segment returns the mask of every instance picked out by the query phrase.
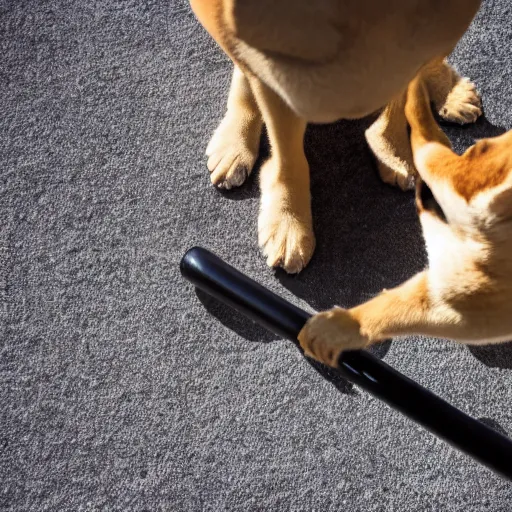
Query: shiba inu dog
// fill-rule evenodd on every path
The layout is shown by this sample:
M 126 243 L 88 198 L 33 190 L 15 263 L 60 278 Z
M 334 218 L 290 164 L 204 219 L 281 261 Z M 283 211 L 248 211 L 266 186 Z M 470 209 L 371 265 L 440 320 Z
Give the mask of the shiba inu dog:
M 394 0 L 383 2 L 370 0 L 190 0 L 195 15 L 235 64 L 225 115 L 207 146 L 208 164 L 212 182 L 218 187 L 227 189 L 242 185 L 256 162 L 262 128 L 265 123 L 272 154 L 260 170 L 261 205 L 258 223 L 259 243 L 270 266 L 280 266 L 290 273 L 298 272 L 309 262 L 315 247 L 310 200 L 309 168 L 302 144 L 307 122 L 331 122 L 343 118 L 359 118 L 383 108 L 380 116 L 365 134 L 376 159 L 383 181 L 405 188 L 412 187 L 414 170 L 404 110 L 406 87 L 421 68 L 432 100 L 440 115 L 447 120 L 462 123 L 475 121 L 481 112 L 478 97 L 472 84 L 458 75 L 443 59 L 451 51 L 470 23 L 480 4 L 480 0 Z

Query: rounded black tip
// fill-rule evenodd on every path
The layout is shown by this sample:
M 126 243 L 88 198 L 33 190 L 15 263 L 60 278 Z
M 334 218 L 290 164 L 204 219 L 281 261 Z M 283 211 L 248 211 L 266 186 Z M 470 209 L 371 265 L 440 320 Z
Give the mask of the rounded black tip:
M 187 250 L 181 259 L 180 264 L 180 271 L 183 277 L 187 277 L 193 269 L 197 269 L 197 264 L 206 253 L 210 252 L 203 248 L 198 246 L 194 246 Z

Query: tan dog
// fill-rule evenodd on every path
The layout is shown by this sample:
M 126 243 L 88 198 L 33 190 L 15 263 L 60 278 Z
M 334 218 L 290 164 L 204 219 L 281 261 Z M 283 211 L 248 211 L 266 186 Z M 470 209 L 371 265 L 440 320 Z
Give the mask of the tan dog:
M 420 74 L 409 86 L 406 107 L 406 115 L 411 128 L 411 140 L 414 162 L 421 178 L 418 182 L 416 201 L 428 253 L 429 267 L 397 288 L 383 292 L 372 300 L 350 310 L 336 308 L 312 317 L 300 334 L 299 341 L 306 354 L 334 367 L 340 354 L 345 349 L 359 349 L 389 337 L 411 334 L 420 334 L 451 339 L 468 344 L 492 343 L 512 340 L 512 131 L 495 138 L 480 140 L 461 156 L 454 154 L 447 138 L 436 123 L 432 114 L 426 85 Z
M 303 149 L 303 140 L 307 122 L 329 122 L 344 118 L 359 118 L 386 106 L 378 120 L 367 132 L 367 139 L 376 156 L 382 178 L 403 188 L 411 187 L 414 171 L 404 111 L 406 86 L 424 64 L 430 63 L 425 75 L 435 107 L 445 119 L 462 123 L 476 120 L 480 112 L 478 98 L 471 83 L 461 78 L 442 60 L 453 48 L 471 21 L 480 4 L 479 0 L 318 0 L 191 0 L 192 8 L 200 21 L 233 61 L 235 65 L 226 114 L 207 147 L 208 163 L 212 182 L 219 187 L 228 189 L 242 184 L 252 169 L 256 160 L 263 123 L 267 126 L 272 155 L 259 171 L 262 196 L 258 227 L 259 242 L 270 266 L 281 266 L 288 272 L 298 272 L 309 262 L 315 247 L 310 201 L 309 168 Z

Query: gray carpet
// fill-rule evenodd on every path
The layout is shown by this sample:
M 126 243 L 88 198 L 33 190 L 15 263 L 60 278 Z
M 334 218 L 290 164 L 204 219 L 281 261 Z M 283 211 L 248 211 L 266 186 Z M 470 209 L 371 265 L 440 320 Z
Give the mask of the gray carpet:
M 456 451 L 356 387 L 315 370 L 292 345 L 219 306 L 181 279 L 178 268 L 180 257 L 192 244 L 204 245 L 268 287 L 300 305 L 317 309 L 337 304 L 350 306 L 398 283 L 425 265 L 425 255 L 411 195 L 380 184 L 362 134 L 369 120 L 309 128 L 306 144 L 312 171 L 313 210 L 319 247 L 308 269 L 295 278 L 268 269 L 256 246 L 257 177 L 239 190 L 221 194 L 210 186 L 203 153 L 209 136 L 223 115 L 231 66 L 199 25 L 184 0 L 105 0 L 101 2 L 3 0 L 0 4 L 1 153 L 0 292 L 2 296 L 0 366 L 0 509 L 14 511 L 203 511 L 511 511 L 512 485 Z M 467 412 L 512 435 L 512 346 L 472 349 L 441 341 L 416 338 L 386 344 L 376 349 L 377 356 Z M 484 97 L 485 115 L 475 126 L 446 128 L 459 152 L 476 138 L 497 134 L 512 126 L 512 35 L 508 0 L 487 1 L 451 60 L 476 82 Z

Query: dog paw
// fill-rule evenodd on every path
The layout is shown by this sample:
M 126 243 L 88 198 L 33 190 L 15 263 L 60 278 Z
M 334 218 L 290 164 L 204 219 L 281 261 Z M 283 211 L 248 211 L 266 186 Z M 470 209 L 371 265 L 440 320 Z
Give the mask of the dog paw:
M 265 193 L 262 198 L 262 204 L 258 220 L 258 235 L 259 243 L 270 267 L 281 267 L 287 272 L 292 274 L 300 272 L 309 262 L 313 254 L 315 246 L 315 237 L 313 231 L 309 203 L 302 206 L 301 210 L 308 210 L 304 212 L 293 209 L 292 202 L 286 198 L 286 194 L 281 194 L 275 193 Z
M 462 78 L 455 85 L 448 95 L 444 104 L 439 110 L 439 114 L 444 120 L 460 124 L 474 123 L 482 113 L 481 100 L 474 84 L 468 78 Z
M 399 187 L 401 190 L 405 191 L 414 189 L 415 185 L 416 171 L 408 163 L 397 159 L 395 163 L 390 166 L 381 161 L 377 160 L 377 167 L 382 181 L 391 185 Z
M 250 174 L 257 158 L 262 127 L 261 119 L 247 119 L 241 114 L 228 111 L 214 133 L 208 145 L 206 152 L 208 159 L 207 165 L 210 172 L 211 182 L 219 188 L 228 189 L 242 185 Z
M 364 348 L 367 344 L 368 340 L 360 334 L 360 327 L 359 322 L 352 317 L 349 311 L 337 307 L 330 310 L 319 313 L 310 318 L 299 334 L 298 339 L 305 355 L 329 366 L 334 367 L 338 367 L 338 360 L 341 353 L 346 350 L 356 350 Z

